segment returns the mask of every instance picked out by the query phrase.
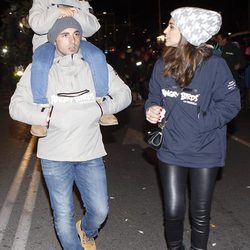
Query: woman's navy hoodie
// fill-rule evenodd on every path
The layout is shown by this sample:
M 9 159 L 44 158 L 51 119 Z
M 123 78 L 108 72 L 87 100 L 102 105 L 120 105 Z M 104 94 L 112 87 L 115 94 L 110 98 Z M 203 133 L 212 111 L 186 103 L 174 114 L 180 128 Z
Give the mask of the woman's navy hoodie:
M 225 61 L 221 57 L 213 55 L 202 63 L 197 69 L 193 79 L 187 87 L 181 90 L 172 77 L 163 77 L 164 63 L 163 58 L 158 59 L 154 67 L 150 82 L 150 86 L 149 97 L 145 104 L 146 109 L 155 104 L 163 106 L 168 113 L 172 109 L 168 118 L 168 121 L 164 129 L 164 136 L 163 143 L 157 154 L 158 159 L 163 162 L 180 166 L 198 168 L 220 167 L 224 166 L 226 149 L 226 124 L 236 116 L 240 109 L 240 95 L 232 75 Z

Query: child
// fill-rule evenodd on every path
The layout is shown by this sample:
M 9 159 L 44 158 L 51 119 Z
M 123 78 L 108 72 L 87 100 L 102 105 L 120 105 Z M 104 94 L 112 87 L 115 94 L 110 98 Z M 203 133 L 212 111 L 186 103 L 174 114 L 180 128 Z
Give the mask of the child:
M 33 98 L 34 102 L 41 105 L 43 107 L 48 107 L 49 105 L 46 97 L 48 78 L 48 73 L 53 62 L 55 49 L 52 44 L 48 43 L 47 34 L 57 19 L 67 16 L 73 16 L 81 25 L 83 32 L 83 37 L 90 37 L 101 27 L 97 19 L 89 10 L 91 8 L 88 2 L 83 0 L 34 0 L 32 7 L 29 12 L 29 24 L 35 33 L 33 39 L 33 49 L 34 53 L 32 62 L 31 83 Z M 81 42 L 81 51 L 84 60 L 89 64 L 96 90 L 97 102 L 102 102 L 103 98 L 108 95 L 108 70 L 106 64 L 106 59 L 102 51 L 84 39 Z M 105 115 L 100 118 L 100 124 L 105 126 L 118 124 L 117 118 L 113 115 Z M 33 125 L 31 128 L 31 134 L 41 137 L 46 136 L 47 132 L 47 128 L 39 125 Z M 96 74 L 96 72 L 102 72 L 102 74 Z

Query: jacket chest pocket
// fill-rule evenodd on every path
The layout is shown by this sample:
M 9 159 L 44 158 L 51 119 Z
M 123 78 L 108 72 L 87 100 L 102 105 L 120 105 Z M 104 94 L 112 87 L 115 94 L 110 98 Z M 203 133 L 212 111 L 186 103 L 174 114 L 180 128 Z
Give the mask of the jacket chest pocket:
M 59 129 L 65 131 L 73 131 L 81 127 L 85 127 L 87 128 L 89 127 L 98 125 L 99 120 L 101 115 L 101 110 L 99 106 L 96 102 L 92 102 L 94 103 L 82 104 L 67 104 L 61 103 L 54 106 L 53 112 L 51 118 L 50 125 L 50 129 Z

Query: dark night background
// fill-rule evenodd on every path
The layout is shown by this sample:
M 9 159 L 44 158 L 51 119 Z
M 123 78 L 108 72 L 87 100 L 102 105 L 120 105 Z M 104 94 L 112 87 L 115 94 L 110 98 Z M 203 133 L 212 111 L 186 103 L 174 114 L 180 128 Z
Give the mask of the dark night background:
M 169 13 L 174 9 L 178 7 L 191 6 L 207 8 L 215 10 L 221 12 L 223 17 L 223 21 L 228 31 L 235 32 L 241 30 L 247 29 L 247 17 L 248 1 L 246 0 L 235 1 L 221 0 L 178 0 L 174 1 L 162 0 L 160 2 L 161 7 L 162 21 L 167 21 L 169 17 Z M 133 22 L 143 26 L 148 26 L 157 27 L 158 23 L 158 0 L 149 0 L 145 1 L 133 0 L 93 0 L 89 2 L 93 7 L 95 12 L 100 12 L 104 10 L 115 13 L 117 18 L 120 17 L 119 19 L 125 18 L 130 15 Z
M 98 16 L 105 11 L 113 15 L 113 19 L 118 26 L 125 21 L 129 22 L 136 29 L 141 29 L 145 28 L 153 30 L 150 32 L 156 32 L 159 28 L 159 15 L 158 4 L 160 1 L 161 13 L 161 18 L 162 22 L 167 22 L 169 18 L 169 12 L 178 7 L 187 6 L 193 6 L 207 8 L 221 12 L 223 19 L 223 27 L 225 30 L 233 33 L 242 30 L 247 30 L 248 22 L 249 22 L 248 17 L 249 12 L 248 8 L 249 0 L 232 1 L 224 0 L 178 0 L 174 1 L 160 0 L 149 0 L 145 1 L 133 0 L 90 0 L 90 5 L 94 8 L 94 13 Z M 31 0 L 18 0 L 14 1 L 8 0 L 2 0 L 0 4 L 1 14 L 13 4 L 19 4 L 21 9 L 29 2 L 31 6 Z M 162 28 L 165 28 L 164 24 Z
M 115 40 L 118 43 L 129 39 L 126 37 L 135 35 L 137 40 L 140 40 L 140 34 L 142 33 L 152 37 L 158 36 L 160 31 L 164 29 L 169 18 L 169 14 L 174 8 L 185 6 L 193 6 L 211 9 L 218 11 L 222 14 L 223 20 L 223 29 L 228 32 L 234 33 L 239 31 L 243 31 L 249 29 L 249 5 L 250 0 L 231 1 L 225 0 L 179 0 L 175 1 L 159 0 L 149 0 L 145 1 L 133 0 L 89 0 L 90 4 L 94 8 L 94 13 L 99 19 L 102 26 L 100 32 L 113 32 L 112 28 L 116 30 L 117 35 L 115 36 L 121 38 Z M 22 16 L 26 15 L 32 3 L 32 0 L 18 0 L 14 1 L 10 0 L 2 0 L 0 3 L 0 7 L 1 19 L 7 15 L 9 9 L 18 8 L 15 14 L 19 20 Z M 4 32 L 2 24 L 3 20 L 1 20 L 1 38 L 4 36 L 2 32 Z M 97 44 L 103 48 L 104 44 Z M 102 15 L 105 10 L 107 15 Z M 103 35 L 99 34 L 99 38 Z
M 202 7 L 218 11 L 222 14 L 224 31 L 233 33 L 250 29 L 250 0 L 231 1 L 225 0 L 178 0 L 174 1 L 160 0 L 149 0 L 145 1 L 127 0 L 90 0 L 90 5 L 94 8 L 94 13 L 98 18 L 101 24 L 101 29 L 92 37 L 88 39 L 109 54 L 110 48 L 121 49 L 129 45 L 133 47 L 142 47 L 157 46 L 156 37 L 160 35 L 166 26 L 169 19 L 169 13 L 177 7 L 190 6 Z M 0 5 L 0 70 L 0 82 L 4 81 L 13 82 L 14 88 L 17 79 L 13 74 L 15 67 L 21 65 L 25 67 L 31 62 L 32 52 L 32 47 L 31 40 L 34 32 L 26 27 L 20 27 L 20 23 L 27 15 L 33 0 L 1 0 Z

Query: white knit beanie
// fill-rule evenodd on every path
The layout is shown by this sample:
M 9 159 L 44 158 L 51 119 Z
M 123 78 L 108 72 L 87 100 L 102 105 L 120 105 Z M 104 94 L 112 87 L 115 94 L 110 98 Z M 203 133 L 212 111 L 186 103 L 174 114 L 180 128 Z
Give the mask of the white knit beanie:
M 221 15 L 217 12 L 205 9 L 193 7 L 183 7 L 175 10 L 170 13 L 181 33 L 187 41 L 191 44 L 195 46 L 199 46 L 204 43 L 208 41 L 212 36 L 219 32 L 222 23 L 222 19 Z
M 56 21 L 49 31 L 47 35 L 48 41 L 53 44 L 54 44 L 57 37 L 64 29 L 70 28 L 74 28 L 78 31 L 80 32 L 80 37 L 82 37 L 82 33 L 83 33 L 81 26 L 78 21 L 77 21 L 72 17 L 64 17 L 56 20 Z

